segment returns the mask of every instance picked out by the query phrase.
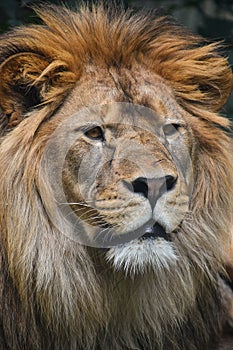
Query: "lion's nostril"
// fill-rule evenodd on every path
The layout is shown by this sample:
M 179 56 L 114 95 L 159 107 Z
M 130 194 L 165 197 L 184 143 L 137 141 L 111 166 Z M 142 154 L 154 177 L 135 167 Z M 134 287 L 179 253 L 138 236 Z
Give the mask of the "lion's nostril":
M 178 179 L 170 175 L 166 175 L 165 178 L 166 187 L 167 191 L 172 190 L 174 187 L 176 183 L 177 180 Z
M 147 199 L 148 197 L 148 183 L 146 178 L 141 177 L 139 178 L 138 178 L 132 182 L 133 189 L 134 193 L 139 193 L 143 194 Z

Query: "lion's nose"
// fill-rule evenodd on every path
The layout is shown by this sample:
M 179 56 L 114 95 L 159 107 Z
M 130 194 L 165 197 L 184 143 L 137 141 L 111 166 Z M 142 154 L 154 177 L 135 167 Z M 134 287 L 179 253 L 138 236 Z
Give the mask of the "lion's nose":
M 135 193 L 140 193 L 146 198 L 149 200 L 152 208 L 155 206 L 156 202 L 160 196 L 166 192 L 172 190 L 174 187 L 177 180 L 178 179 L 171 175 L 166 175 L 166 176 L 159 178 L 148 178 L 140 177 L 136 179 L 132 182 L 132 185 L 131 190 Z

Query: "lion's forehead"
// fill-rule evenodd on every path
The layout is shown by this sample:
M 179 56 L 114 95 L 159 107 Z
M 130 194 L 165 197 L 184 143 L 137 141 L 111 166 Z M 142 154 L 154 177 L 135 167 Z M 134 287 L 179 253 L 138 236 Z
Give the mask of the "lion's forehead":
M 132 122 L 132 118 L 138 121 L 144 119 L 144 126 L 146 121 L 152 120 L 157 122 L 167 118 L 183 118 L 182 112 L 177 102 L 169 85 L 160 77 L 151 71 L 141 67 L 133 67 L 129 70 L 125 68 L 120 69 L 113 73 L 113 69 L 95 67 L 94 71 L 89 68 L 83 74 L 78 84 L 73 90 L 61 109 L 67 115 L 72 115 L 84 107 L 94 106 L 98 106 L 98 113 L 103 123 L 122 123 Z M 138 105 L 146 107 L 148 109 L 133 108 L 132 105 Z M 149 110 L 153 111 L 154 118 L 150 118 Z M 92 117 L 90 112 L 90 118 L 94 119 L 96 111 L 94 111 Z M 129 103 L 131 107 L 125 105 L 124 103 Z

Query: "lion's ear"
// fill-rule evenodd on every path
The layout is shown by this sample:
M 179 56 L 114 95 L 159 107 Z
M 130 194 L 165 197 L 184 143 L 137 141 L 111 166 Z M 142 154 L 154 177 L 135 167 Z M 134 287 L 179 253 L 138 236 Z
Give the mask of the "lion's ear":
M 57 73 L 55 68 L 60 65 L 56 65 L 56 66 L 47 59 L 39 54 L 25 52 L 27 53 L 20 53 L 12 55 L 3 62 L 0 67 L 0 74 L 1 78 L 0 85 L 0 105 L 1 111 L 4 117 L 1 117 L 8 128 L 13 128 L 23 119 L 24 115 L 36 106 L 44 102 L 46 97 L 54 82 L 54 77 Z

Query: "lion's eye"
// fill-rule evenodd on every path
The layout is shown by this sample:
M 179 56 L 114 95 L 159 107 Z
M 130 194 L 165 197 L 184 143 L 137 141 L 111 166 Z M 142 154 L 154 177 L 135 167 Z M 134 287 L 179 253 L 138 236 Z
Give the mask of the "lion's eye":
M 176 135 L 180 128 L 180 125 L 175 123 L 171 123 L 171 124 L 164 125 L 163 128 L 164 135 L 167 137 Z
M 104 134 L 102 129 L 100 128 L 102 127 L 97 126 L 95 127 L 90 129 L 85 132 L 85 135 L 89 138 L 95 140 L 104 140 Z

